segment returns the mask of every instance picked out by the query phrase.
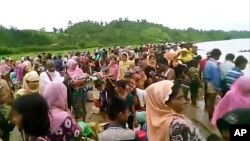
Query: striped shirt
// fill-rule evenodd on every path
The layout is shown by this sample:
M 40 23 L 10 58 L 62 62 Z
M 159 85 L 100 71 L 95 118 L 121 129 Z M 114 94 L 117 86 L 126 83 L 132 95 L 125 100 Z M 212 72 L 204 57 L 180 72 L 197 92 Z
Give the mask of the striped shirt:
M 237 67 L 232 68 L 234 69 L 229 70 L 226 76 L 226 85 L 228 89 L 230 89 L 234 82 L 240 77 L 244 75 L 242 71 Z

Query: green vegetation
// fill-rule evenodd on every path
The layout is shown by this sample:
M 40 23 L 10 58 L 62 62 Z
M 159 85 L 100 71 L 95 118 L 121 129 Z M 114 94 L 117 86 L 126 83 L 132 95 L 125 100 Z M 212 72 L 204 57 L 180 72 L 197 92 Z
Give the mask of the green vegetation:
M 13 27 L 9 28 L 10 29 L 0 26 L 0 55 L 34 52 L 59 51 L 66 50 L 76 50 L 89 48 L 93 47 L 104 46 L 111 46 L 123 44 L 137 45 L 141 44 L 150 43 L 188 41 L 200 42 L 204 41 L 225 40 L 237 38 L 250 38 L 250 31 L 232 31 L 228 32 L 211 30 L 212 31 L 197 30 L 190 28 L 183 30 L 175 29 L 171 29 L 160 24 L 150 23 L 145 20 L 130 21 L 126 19 L 121 19 L 115 20 L 109 23 L 86 21 L 73 24 L 69 21 L 68 28 L 64 30 L 61 28 L 58 29 L 56 28 L 53 29 L 54 32 L 45 32 L 45 28 L 41 28 L 39 31 L 35 30 L 19 30 Z

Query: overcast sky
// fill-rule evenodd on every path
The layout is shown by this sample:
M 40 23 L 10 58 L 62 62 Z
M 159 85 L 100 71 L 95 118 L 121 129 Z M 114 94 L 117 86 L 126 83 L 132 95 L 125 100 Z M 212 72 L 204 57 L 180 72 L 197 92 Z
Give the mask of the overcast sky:
M 122 17 L 124 18 L 128 16 L 129 20 L 144 19 L 151 22 L 162 24 L 171 28 L 177 28 L 182 29 L 190 27 L 208 30 L 212 29 L 219 30 L 250 30 L 250 0 L 0 0 L 0 24 L 1 24 L 7 27 L 13 26 L 22 29 L 39 29 L 43 27 L 50 31 L 53 27 L 62 28 L 66 28 L 69 20 L 70 20 L 74 23 L 85 20 L 104 21 L 110 21 Z

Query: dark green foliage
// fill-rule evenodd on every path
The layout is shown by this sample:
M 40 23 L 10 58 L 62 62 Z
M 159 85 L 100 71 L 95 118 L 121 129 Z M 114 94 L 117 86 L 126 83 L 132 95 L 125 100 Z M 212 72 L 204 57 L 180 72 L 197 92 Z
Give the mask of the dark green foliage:
M 57 44 L 58 46 L 53 46 L 55 50 L 65 49 L 69 46 L 74 46 L 82 48 L 101 46 L 110 46 L 122 44 L 129 45 L 138 45 L 148 43 L 170 42 L 183 41 L 192 41 L 197 42 L 219 40 L 225 40 L 239 38 L 250 38 L 250 31 L 230 31 L 230 32 L 210 30 L 211 31 L 197 30 L 190 28 L 185 30 L 175 29 L 171 29 L 159 24 L 150 23 L 145 20 L 129 21 L 128 19 L 124 19 L 120 18 L 119 20 L 115 20 L 109 23 L 88 21 L 81 22 L 73 24 L 70 20 L 68 24 L 68 28 L 64 30 L 61 28 L 54 28 L 52 32 L 44 32 L 45 28 L 41 28 L 39 31 L 33 30 L 19 30 L 13 27 L 9 29 L 0 26 L 0 54 L 18 53 L 19 51 L 23 52 L 30 51 L 51 50 L 50 46 Z

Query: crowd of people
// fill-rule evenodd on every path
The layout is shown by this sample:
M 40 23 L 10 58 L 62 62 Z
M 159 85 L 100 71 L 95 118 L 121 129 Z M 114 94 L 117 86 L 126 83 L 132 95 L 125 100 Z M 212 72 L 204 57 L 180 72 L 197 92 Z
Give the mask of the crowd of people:
M 202 58 L 197 52 L 197 46 L 191 43 L 181 43 L 177 44 L 143 45 L 139 48 L 131 48 L 124 46 L 117 46 L 107 49 L 100 48 L 96 49 L 93 55 L 89 52 L 67 52 L 63 55 L 47 54 L 43 53 L 34 58 L 29 56 L 14 60 L 9 57 L 2 58 L 0 66 L 0 137 L 5 141 L 64 141 L 93 139 L 103 141 L 127 140 L 150 141 L 201 141 L 205 140 L 216 141 L 224 140 L 229 141 L 229 126 L 235 124 L 250 124 L 250 113 L 250 76 L 244 76 L 243 72 L 248 62 L 247 58 L 240 56 L 236 57 L 232 54 L 227 54 L 224 62 L 218 62 L 222 52 L 218 49 L 208 50 L 206 58 Z M 95 103 L 107 124 L 102 132 L 95 135 L 86 136 L 80 122 L 86 122 L 87 111 L 86 106 L 88 92 L 94 89 L 98 90 L 100 97 Z M 187 116 L 181 113 L 187 104 L 199 109 L 197 101 L 203 101 L 205 105 L 204 109 L 208 112 L 211 128 L 220 130 L 222 136 L 212 135 L 207 138 L 203 137 L 198 129 Z

